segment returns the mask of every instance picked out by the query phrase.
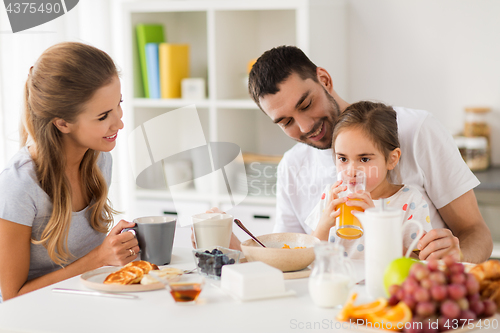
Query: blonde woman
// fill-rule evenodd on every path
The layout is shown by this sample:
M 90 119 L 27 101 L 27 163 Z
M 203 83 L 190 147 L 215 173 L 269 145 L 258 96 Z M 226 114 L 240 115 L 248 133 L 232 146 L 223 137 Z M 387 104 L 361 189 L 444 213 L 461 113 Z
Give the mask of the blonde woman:
M 25 86 L 25 104 L 21 130 L 21 149 L 9 162 L 0 175 L 0 291 L 4 301 L 105 265 L 123 265 L 137 258 L 139 250 L 136 239 L 130 232 L 120 233 L 123 228 L 130 227 L 134 224 L 122 220 L 108 233 L 113 223 L 113 210 L 108 203 L 107 195 L 111 177 L 111 151 L 115 146 L 119 130 L 123 128 L 121 102 L 121 88 L 117 70 L 112 60 L 105 52 L 85 44 L 68 42 L 55 45 L 45 51 L 30 70 Z

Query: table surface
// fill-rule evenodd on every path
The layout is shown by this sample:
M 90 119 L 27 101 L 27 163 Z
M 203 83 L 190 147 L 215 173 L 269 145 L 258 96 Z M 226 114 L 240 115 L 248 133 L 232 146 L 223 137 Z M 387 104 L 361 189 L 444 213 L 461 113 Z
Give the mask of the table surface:
M 329 331 L 382 332 L 379 330 L 353 325 L 349 328 L 348 323 L 341 324 L 334 319 L 339 309 L 328 309 L 315 306 L 308 292 L 308 279 L 285 280 L 285 288 L 296 292 L 296 296 L 246 302 L 239 302 L 220 290 L 220 282 L 208 279 L 197 304 L 176 304 L 167 289 L 132 293 L 137 299 L 119 299 L 90 296 L 54 293 L 52 288 L 63 288 L 87 290 L 78 276 L 13 299 L 0 304 L 0 332 L 48 332 L 52 333 L 103 332 L 165 332 L 213 332 L 280 332 Z M 194 263 L 190 248 L 174 248 L 170 266 L 185 269 L 193 269 Z M 369 301 L 364 285 L 356 285 L 353 290 L 358 292 L 358 298 L 362 303 Z M 364 278 L 363 262 L 354 262 L 357 282 Z

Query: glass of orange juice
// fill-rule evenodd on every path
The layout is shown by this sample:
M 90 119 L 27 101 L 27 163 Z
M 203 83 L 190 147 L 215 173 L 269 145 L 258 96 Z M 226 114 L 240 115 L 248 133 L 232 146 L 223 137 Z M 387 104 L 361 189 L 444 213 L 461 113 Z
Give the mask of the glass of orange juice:
M 352 211 L 358 211 L 363 212 L 364 210 L 359 207 L 347 206 L 345 202 L 336 207 L 336 209 L 340 208 L 340 214 L 337 220 L 337 228 L 336 233 L 340 238 L 349 239 L 355 239 L 360 238 L 363 234 L 363 228 L 360 222 L 352 213 Z M 342 180 L 341 186 L 347 186 L 347 190 L 339 193 L 339 197 L 344 197 L 357 191 L 364 191 L 366 187 L 366 175 L 362 170 L 346 169 L 339 172 L 337 176 L 337 180 Z

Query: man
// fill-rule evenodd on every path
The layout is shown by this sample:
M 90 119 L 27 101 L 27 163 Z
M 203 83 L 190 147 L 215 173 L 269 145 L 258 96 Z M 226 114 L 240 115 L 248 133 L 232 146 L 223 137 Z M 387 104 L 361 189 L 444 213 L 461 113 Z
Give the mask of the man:
M 294 232 L 311 233 L 310 228 L 303 223 L 319 199 L 325 186 L 335 182 L 335 165 L 331 149 L 332 133 L 338 116 L 349 104 L 334 91 L 330 75 L 326 70 L 313 64 L 301 50 L 292 46 L 281 46 L 265 52 L 253 66 L 249 79 L 249 92 L 260 109 L 290 137 L 301 142 L 285 153 L 278 169 L 277 210 L 275 232 Z M 444 127 L 428 112 L 395 107 L 398 117 L 398 124 L 402 155 L 400 166 L 402 182 L 417 187 L 429 204 L 433 229 L 421 238 L 417 246 L 420 250 L 419 259 L 439 258 L 451 253 L 455 258 L 470 262 L 482 262 L 490 256 L 493 246 L 490 232 L 481 216 L 473 190 L 480 183 L 463 161 L 453 140 Z

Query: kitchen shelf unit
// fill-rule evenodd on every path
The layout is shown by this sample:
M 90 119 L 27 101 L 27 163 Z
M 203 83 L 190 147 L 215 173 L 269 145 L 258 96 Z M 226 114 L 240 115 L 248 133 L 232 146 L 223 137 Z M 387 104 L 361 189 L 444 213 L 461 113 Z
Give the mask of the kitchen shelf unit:
M 118 41 L 122 40 L 120 51 L 124 65 L 122 76 L 124 103 L 124 119 L 127 134 L 145 122 L 163 113 L 192 104 L 196 106 L 207 142 L 231 142 L 237 144 L 243 152 L 262 154 L 281 155 L 296 143 L 289 138 L 260 111 L 248 95 L 246 84 L 247 63 L 272 47 L 283 45 L 297 45 L 319 66 L 326 68 L 333 77 L 336 90 L 342 95 L 346 95 L 346 0 L 268 0 L 245 1 L 241 0 L 169 1 L 156 0 L 121 2 L 115 5 L 120 11 L 120 31 L 115 32 Z M 190 44 L 190 76 L 205 78 L 207 86 L 207 98 L 203 100 L 165 99 L 145 99 L 140 94 L 140 75 L 135 42 L 135 26 L 139 23 L 163 23 L 166 42 Z M 161 203 L 172 199 L 167 190 L 138 189 L 131 174 L 129 155 L 134 155 L 134 148 L 123 142 L 119 147 L 121 204 L 134 216 L 147 213 L 141 208 L 147 200 Z M 209 193 L 200 193 L 193 189 L 187 189 L 185 195 L 187 214 L 192 215 L 212 206 L 225 207 L 232 201 L 215 186 Z M 248 197 L 242 203 L 255 206 L 258 211 L 267 210 L 258 216 L 274 213 L 275 197 Z

